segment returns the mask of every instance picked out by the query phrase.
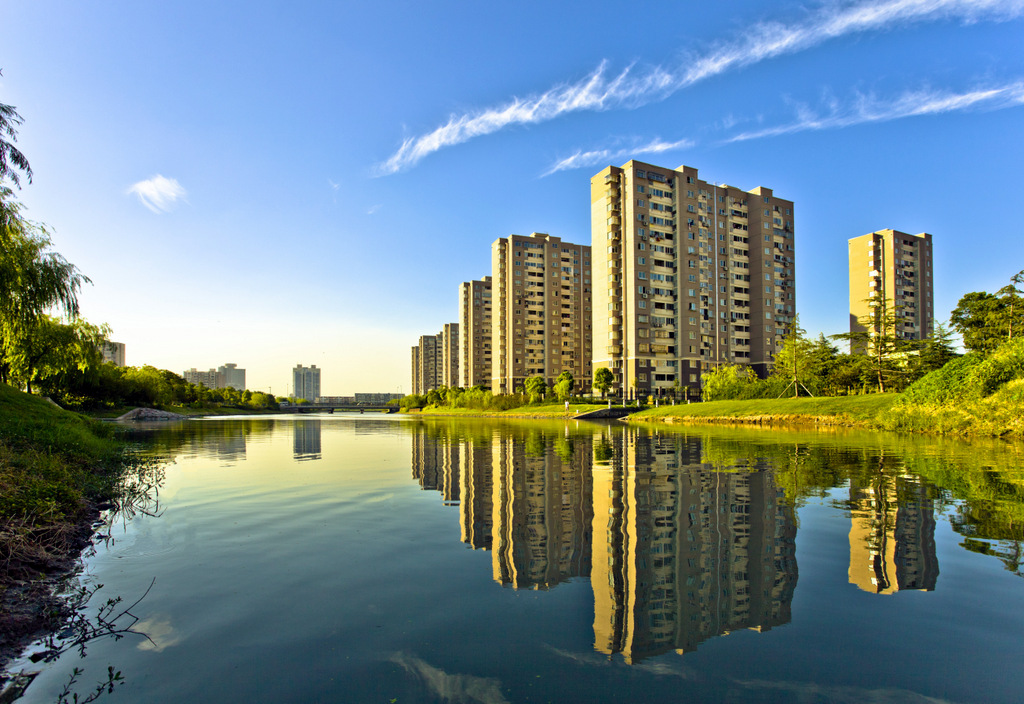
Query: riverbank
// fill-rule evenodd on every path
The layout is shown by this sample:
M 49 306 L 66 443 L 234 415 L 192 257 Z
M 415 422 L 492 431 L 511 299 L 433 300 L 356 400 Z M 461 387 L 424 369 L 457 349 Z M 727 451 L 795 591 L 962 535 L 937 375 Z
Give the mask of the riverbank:
M 858 396 L 714 401 L 690 404 L 649 408 L 629 416 L 630 420 L 657 421 L 672 423 L 723 423 L 749 425 L 770 425 L 837 426 L 877 429 L 877 419 L 896 404 L 900 398 L 900 394 L 872 394 Z
M 907 433 L 918 433 L 959 437 L 997 437 L 1019 439 L 1024 437 L 1024 386 L 1012 384 L 1004 391 L 986 398 L 954 404 L 915 403 L 903 394 L 872 394 L 859 396 L 718 401 L 647 409 L 629 416 L 629 420 L 640 421 L 691 424 L 725 424 L 771 426 L 849 427 Z
M 115 436 L 115 429 L 80 415 L 63 410 L 40 397 L 24 394 L 0 383 L 0 565 L 0 673 L 26 644 L 62 625 L 67 607 L 54 595 L 59 583 L 76 569 L 82 551 L 89 543 L 98 514 L 116 495 L 126 468 L 126 445 Z
M 501 411 L 497 410 L 489 411 L 466 408 L 454 408 L 430 406 L 421 410 L 408 410 L 403 412 L 411 415 L 427 417 L 463 417 L 486 418 L 523 418 L 568 419 L 593 411 L 607 408 L 607 404 L 570 403 L 567 411 L 564 402 L 528 405 Z

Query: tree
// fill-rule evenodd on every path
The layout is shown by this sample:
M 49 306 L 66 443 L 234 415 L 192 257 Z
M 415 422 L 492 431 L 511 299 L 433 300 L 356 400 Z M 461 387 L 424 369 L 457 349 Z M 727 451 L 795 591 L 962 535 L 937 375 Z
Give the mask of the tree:
M 594 370 L 594 378 L 593 387 L 597 390 L 601 392 L 603 399 L 615 380 L 612 372 L 607 367 L 602 367 Z
M 844 339 L 850 342 L 851 352 L 866 355 L 870 361 L 869 366 L 873 379 L 880 393 L 886 390 L 887 385 L 891 387 L 905 372 L 898 355 L 906 352 L 909 348 L 897 327 L 901 321 L 899 306 L 891 306 L 884 293 L 880 291 L 866 301 L 870 310 L 868 314 L 860 317 L 858 321 L 859 330 L 833 335 L 832 339 Z
M 782 394 L 788 393 L 792 389 L 793 397 L 798 397 L 802 387 L 808 395 L 814 395 L 808 389 L 808 384 L 816 386 L 819 380 L 810 368 L 815 344 L 805 338 L 805 331 L 799 325 L 799 316 L 796 316 L 784 341 L 783 346 L 776 355 L 771 376 L 780 379 L 785 379 L 788 383 Z
M 17 127 L 24 121 L 13 106 L 0 103 L 0 183 L 5 179 L 10 179 L 15 186 L 20 186 L 20 178 L 17 170 L 22 171 L 30 183 L 33 175 L 31 167 L 27 159 L 14 145 L 17 140 Z
M 703 373 L 701 377 L 703 389 L 702 396 L 704 401 L 735 399 L 749 397 L 749 387 L 759 383 L 756 374 L 747 366 L 723 364 L 710 371 Z
M 563 371 L 557 378 L 554 386 L 554 390 L 559 400 L 565 400 L 571 397 L 575 386 L 575 380 L 570 371 Z
M 524 385 L 525 391 L 531 403 L 543 399 L 547 385 L 544 376 L 534 376 L 525 380 Z
M 988 354 L 1005 341 L 1024 334 L 1024 299 L 1018 286 L 1024 282 L 1024 269 L 1011 277 L 1010 283 L 1002 288 L 995 294 L 984 292 L 973 292 L 965 294 L 951 313 L 950 324 L 961 336 L 964 345 L 968 350 Z
M 29 329 L 23 330 L 9 347 L 8 354 L 12 379 L 32 393 L 34 385 L 50 395 L 64 394 L 72 386 L 72 377 L 101 364 L 100 346 L 106 338 L 107 330 L 87 323 L 79 318 L 67 324 L 51 316 L 43 315 Z
M 1011 277 L 1010 284 L 1000 289 L 997 293 L 1006 310 L 1007 340 L 1013 339 L 1015 326 L 1019 337 L 1021 333 L 1023 320 L 1021 320 L 1024 312 L 1024 305 L 1022 305 L 1021 291 L 1016 286 L 1024 281 L 1024 269 Z
M 79 315 L 78 294 L 82 285 L 91 281 L 58 253 L 49 251 L 51 241 L 45 228 L 29 222 L 21 215 L 21 206 L 9 198 L 11 191 L 0 185 L 0 382 L 9 382 L 11 355 L 16 347 L 25 345 L 25 339 L 47 311 L 55 309 L 72 320 Z
M 932 336 L 921 341 L 919 346 L 918 363 L 916 373 L 918 377 L 940 368 L 953 359 L 959 356 L 952 345 L 952 333 L 940 323 L 936 327 Z

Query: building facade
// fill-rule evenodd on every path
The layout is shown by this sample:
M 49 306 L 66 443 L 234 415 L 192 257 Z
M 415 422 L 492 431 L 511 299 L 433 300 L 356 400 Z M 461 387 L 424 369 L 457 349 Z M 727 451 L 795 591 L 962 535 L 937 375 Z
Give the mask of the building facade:
M 231 387 L 240 391 L 246 389 L 245 373 L 245 369 L 239 369 L 235 363 L 227 363 L 217 369 L 218 380 L 218 388 L 224 388 Z
M 451 388 L 459 386 L 460 350 L 459 346 L 460 340 L 460 325 L 456 323 L 448 323 L 443 326 L 442 335 L 442 385 Z
M 443 386 L 443 342 L 444 334 L 442 332 L 435 335 L 424 335 L 419 338 L 419 344 L 412 348 L 412 394 L 422 395 Z
M 185 371 L 182 375 L 186 382 L 195 385 L 202 385 L 209 389 L 213 389 L 218 388 L 217 383 L 217 372 L 214 368 L 207 371 L 198 371 L 195 367 Z
M 697 169 L 685 165 L 673 170 L 632 160 L 621 167 L 610 166 L 591 178 L 592 237 L 594 292 L 593 368 L 607 367 L 616 377 L 612 392 L 633 398 L 671 394 L 699 395 L 701 374 L 722 364 L 749 364 L 761 377 L 767 374 L 795 316 L 794 205 L 761 186 L 749 191 L 700 180 Z
M 363 393 L 357 392 L 354 396 L 355 403 L 361 405 L 385 405 L 394 400 L 398 400 L 402 398 L 404 394 L 389 392 L 371 392 Z
M 314 365 L 308 367 L 298 364 L 293 370 L 293 391 L 292 396 L 297 399 L 304 399 L 315 403 L 321 394 L 321 370 Z
M 550 386 L 564 370 L 573 374 L 577 391 L 586 392 L 591 386 L 591 247 L 572 244 L 547 234 L 534 233 L 529 236 L 512 235 L 496 240 L 492 245 L 492 317 L 491 334 L 492 354 L 491 389 L 493 393 L 512 393 L 530 377 L 543 376 Z
M 100 349 L 102 361 L 111 363 L 118 367 L 122 367 L 126 366 L 125 359 L 125 344 L 120 342 L 104 341 L 101 345 Z
M 491 346 L 492 296 L 491 276 L 487 276 L 480 280 L 460 283 L 459 294 L 459 308 L 460 312 L 459 331 L 460 336 L 459 343 L 460 362 L 459 367 L 459 386 L 466 388 L 477 386 L 489 387 L 491 383 L 491 369 L 492 363 Z
M 849 240 L 850 332 L 876 334 L 879 330 L 870 330 L 865 319 L 872 317 L 873 309 L 871 303 L 880 293 L 884 298 L 886 311 L 895 316 L 895 337 L 906 340 L 921 340 L 933 335 L 933 295 L 932 235 L 927 233 L 912 235 L 890 229 L 884 229 Z M 853 344 L 854 351 L 866 351 L 866 345 Z

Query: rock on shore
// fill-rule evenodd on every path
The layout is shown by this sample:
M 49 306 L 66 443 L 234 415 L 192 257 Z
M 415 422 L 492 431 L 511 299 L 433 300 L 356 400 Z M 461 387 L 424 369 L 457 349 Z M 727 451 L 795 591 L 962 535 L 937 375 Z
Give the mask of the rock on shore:
M 115 419 L 118 421 L 164 421 L 187 420 L 187 416 L 167 411 L 147 408 L 136 408 Z

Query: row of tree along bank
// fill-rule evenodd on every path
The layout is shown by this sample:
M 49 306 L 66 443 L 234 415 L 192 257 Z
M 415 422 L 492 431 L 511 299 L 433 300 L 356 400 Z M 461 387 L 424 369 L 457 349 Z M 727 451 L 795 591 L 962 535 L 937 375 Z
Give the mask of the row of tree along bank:
M 988 352 L 972 351 L 923 376 L 902 392 L 841 397 L 767 398 L 752 399 L 742 387 L 746 384 L 764 386 L 766 382 L 744 379 L 725 389 L 734 393 L 733 397 L 690 406 L 677 406 L 649 409 L 633 416 L 637 419 L 700 422 L 806 423 L 855 425 L 882 430 L 965 436 L 991 436 L 1024 438 L 1024 337 L 1014 337 Z

